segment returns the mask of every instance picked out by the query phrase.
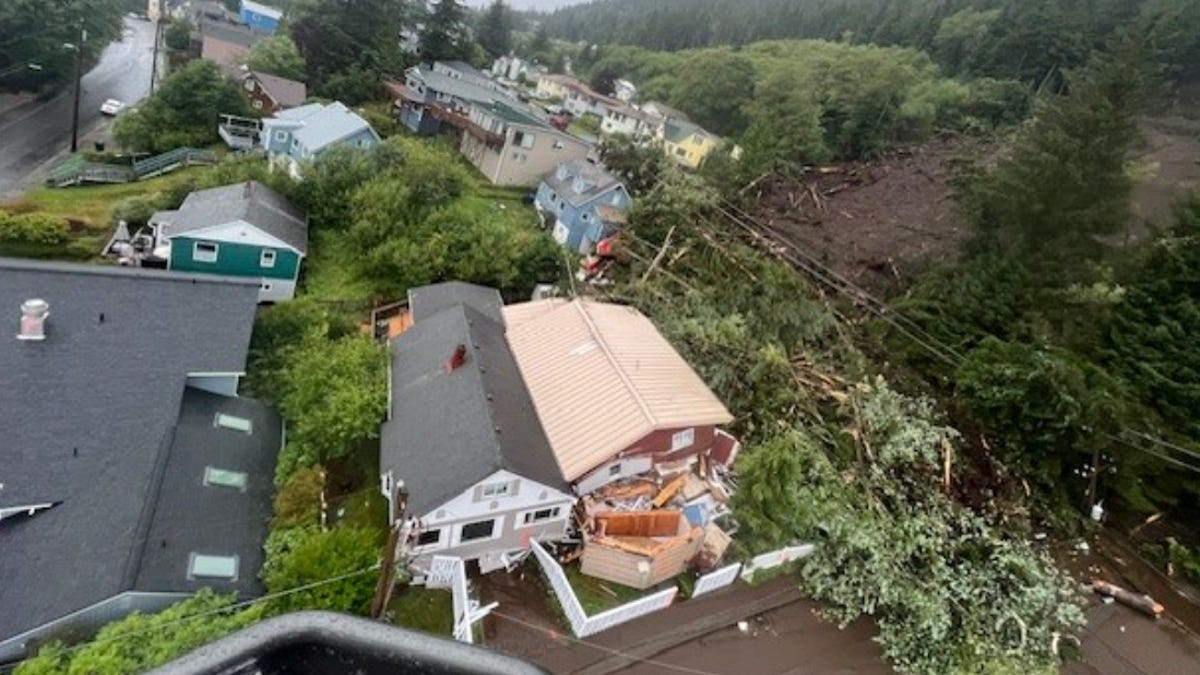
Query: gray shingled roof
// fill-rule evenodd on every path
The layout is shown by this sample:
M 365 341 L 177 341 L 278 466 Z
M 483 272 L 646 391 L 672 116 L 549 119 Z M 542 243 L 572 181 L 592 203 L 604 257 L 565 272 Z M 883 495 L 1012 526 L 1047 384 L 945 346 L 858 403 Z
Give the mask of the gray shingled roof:
M 392 408 L 381 432 L 381 469 L 406 482 L 409 492 L 408 507 L 413 514 L 424 515 L 499 469 L 505 469 L 556 489 L 567 490 L 527 390 L 508 347 L 503 324 L 495 322 L 469 306 L 459 304 L 420 320 L 391 343 Z M 465 365 L 447 373 L 443 367 L 459 344 L 467 346 Z
M 143 506 L 150 496 L 155 460 L 177 418 L 188 372 L 243 372 L 258 295 L 257 281 L 139 269 L 0 259 L 0 326 L 0 379 L 0 427 L 4 435 L 0 447 L 0 507 L 61 500 L 61 504 L 31 517 L 0 520 L 0 641 L 129 589 L 139 562 L 138 529 Z M 50 304 L 45 341 L 20 341 L 15 338 L 21 302 L 41 297 Z
M 578 158 L 561 164 L 543 178 L 544 182 L 566 201 L 574 206 L 578 207 L 600 196 L 622 182 L 599 165 L 582 158 Z M 593 187 L 583 192 L 576 191 L 574 183 L 577 177 L 582 177 Z M 566 166 L 567 176 L 561 180 L 558 176 L 559 167 Z
M 241 220 L 284 242 L 302 254 L 307 252 L 308 228 L 305 215 L 282 196 L 257 180 L 191 192 L 178 210 L 157 212 L 151 218 L 151 223 L 166 224 L 166 236 L 172 236 Z
M 200 25 L 200 31 L 203 37 L 210 37 L 217 40 L 250 48 L 261 39 L 262 35 L 253 31 L 247 27 L 233 24 L 227 24 L 204 20 Z
M 335 102 L 314 113 L 303 118 L 303 125 L 293 133 L 293 138 L 310 152 L 315 154 L 332 145 L 364 130 L 374 131 L 368 122 L 339 102 Z
M 467 306 L 498 323 L 504 324 L 502 299 L 497 289 L 458 281 L 451 281 L 409 289 L 408 294 L 409 307 L 415 322 L 432 317 L 446 309 L 462 304 Z
M 257 79 L 263 90 L 280 106 L 286 108 L 296 107 L 303 104 L 307 96 L 306 84 L 301 82 L 259 71 L 249 71 L 249 75 Z
M 486 102 L 494 100 L 511 100 L 512 98 L 499 91 L 482 86 L 466 79 L 452 77 L 443 73 L 419 67 L 415 67 L 407 73 L 423 82 L 427 89 L 467 101 L 478 102 Z
M 267 536 L 272 509 L 274 469 L 281 442 L 282 422 L 279 415 L 254 399 L 221 396 L 189 387 L 184 390 L 178 419 L 168 451 L 159 458 L 156 467 L 159 498 L 144 513 L 139 538 L 144 543 L 133 589 L 148 592 L 193 592 L 207 586 L 221 592 L 236 591 L 245 596 L 258 596 L 264 591 L 257 576 L 263 560 L 262 545 Z M 238 555 L 238 578 L 230 583 L 186 579 L 192 552 L 209 555 Z M 246 491 L 203 483 L 206 467 L 247 473 Z M 251 433 L 216 427 L 214 421 L 219 412 L 251 420 Z

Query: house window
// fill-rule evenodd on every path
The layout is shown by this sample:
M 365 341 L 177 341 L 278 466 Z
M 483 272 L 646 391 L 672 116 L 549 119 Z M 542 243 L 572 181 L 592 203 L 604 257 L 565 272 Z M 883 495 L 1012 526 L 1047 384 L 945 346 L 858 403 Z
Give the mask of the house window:
M 213 578 L 231 580 L 236 580 L 238 575 L 238 556 L 207 555 L 191 553 L 189 560 L 188 579 L 207 578 Z
M 248 434 L 252 433 L 252 421 L 248 419 L 223 413 L 217 413 L 214 420 L 214 426 L 221 428 L 243 432 Z
M 209 242 L 195 242 L 193 250 L 193 261 L 200 262 L 213 263 L 217 261 L 219 248 L 217 244 Z
M 683 147 L 680 147 L 676 148 L 675 153 L 678 156 L 686 156 L 686 151 Z
M 588 213 L 583 213 L 581 216 L 582 220 L 586 222 L 591 220 L 590 219 L 590 214 Z
M 531 149 L 534 145 L 535 135 L 529 132 L 517 131 L 514 134 L 513 140 L 514 144 L 525 149 Z
M 267 249 L 261 251 L 260 256 L 260 267 L 267 268 L 272 268 L 275 266 L 276 258 L 276 251 Z
M 255 83 L 253 79 L 247 78 L 244 82 L 244 87 L 246 91 L 254 91 L 255 87 Z
M 419 533 L 417 537 L 416 546 L 421 547 L 434 545 L 440 542 L 442 529 L 438 529 L 426 530 Z
M 612 204 L 616 205 L 620 204 L 621 198 L 620 192 L 618 191 L 612 194 L 611 199 Z
M 210 466 L 205 468 L 203 479 L 203 484 L 207 486 L 215 486 L 233 488 L 243 492 L 247 489 L 248 476 L 246 473 L 215 468 Z
M 483 497 L 495 497 L 509 495 L 509 483 L 504 482 L 502 483 L 497 483 L 487 484 L 483 486 L 481 492 Z
M 608 475 L 611 477 L 619 476 L 622 468 L 620 463 L 617 463 L 610 466 L 608 470 Z
M 466 524 L 462 526 L 459 539 L 461 543 L 483 539 L 487 539 L 492 537 L 495 530 L 496 523 L 495 519 L 490 519 Z
M 553 145 L 553 149 L 557 151 L 561 150 L 565 147 L 562 141 L 560 140 L 556 140 Z
M 280 130 L 275 131 L 275 140 L 282 142 L 287 140 L 287 135 L 286 131 Z
M 672 445 L 671 450 L 673 451 L 688 447 L 694 444 L 695 440 L 695 432 L 694 428 L 688 428 L 672 434 Z
M 529 512 L 523 513 L 523 524 L 532 524 L 553 519 L 559 516 L 561 510 L 560 506 L 551 508 L 541 509 Z
M 252 107 L 256 109 L 260 109 L 264 106 L 261 100 L 256 99 L 252 101 Z

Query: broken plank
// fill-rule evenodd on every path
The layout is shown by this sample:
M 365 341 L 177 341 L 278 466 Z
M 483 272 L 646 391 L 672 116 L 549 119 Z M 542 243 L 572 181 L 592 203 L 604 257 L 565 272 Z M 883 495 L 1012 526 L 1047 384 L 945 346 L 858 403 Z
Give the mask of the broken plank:
M 652 502 L 655 508 L 662 508 L 677 492 L 683 488 L 687 481 L 687 477 L 691 474 L 686 473 L 679 476 L 666 485 L 658 494 Z

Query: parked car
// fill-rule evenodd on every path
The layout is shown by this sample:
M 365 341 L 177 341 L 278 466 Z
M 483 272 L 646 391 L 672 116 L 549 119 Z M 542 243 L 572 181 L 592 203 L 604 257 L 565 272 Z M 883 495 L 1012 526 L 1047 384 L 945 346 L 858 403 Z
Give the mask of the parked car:
M 111 116 L 115 116 L 121 112 L 125 107 L 124 103 L 116 99 L 108 99 L 100 106 L 100 112 L 105 115 Z

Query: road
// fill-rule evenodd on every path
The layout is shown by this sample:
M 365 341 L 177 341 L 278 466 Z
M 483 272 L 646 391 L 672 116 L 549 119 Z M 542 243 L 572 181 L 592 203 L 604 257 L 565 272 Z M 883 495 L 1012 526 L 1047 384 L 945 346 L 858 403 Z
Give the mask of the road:
M 50 160 L 69 150 L 73 109 L 73 89 L 69 86 L 49 100 L 34 100 L 0 113 L 0 199 L 12 198 L 24 192 L 36 179 L 35 172 Z M 100 106 L 107 98 L 115 98 L 129 104 L 139 101 L 147 95 L 149 89 L 154 39 L 154 23 L 125 18 L 125 37 L 108 45 L 95 67 L 83 77 L 80 107 L 80 138 L 106 121 L 99 111 Z

